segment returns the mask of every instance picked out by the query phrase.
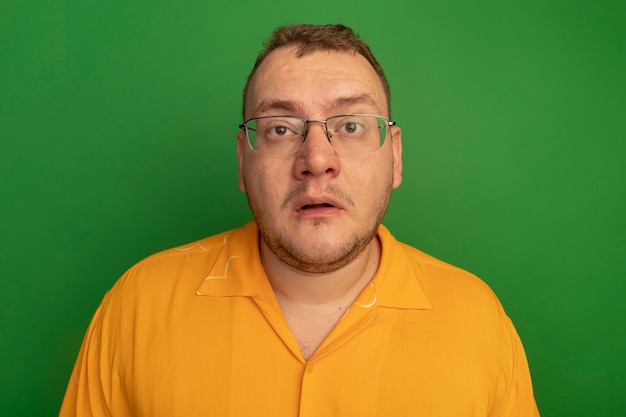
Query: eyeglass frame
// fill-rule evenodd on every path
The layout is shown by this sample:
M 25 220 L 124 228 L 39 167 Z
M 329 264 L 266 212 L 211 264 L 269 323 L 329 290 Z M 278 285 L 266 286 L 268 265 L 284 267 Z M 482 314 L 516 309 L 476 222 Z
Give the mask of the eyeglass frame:
M 348 114 L 342 114 L 331 116 L 324 120 L 310 119 L 301 116 L 287 115 L 272 115 L 249 118 L 238 126 L 246 135 L 246 137 L 249 147 L 256 152 L 267 153 L 256 149 L 252 146 L 248 132 L 248 128 L 247 124 L 251 121 L 255 120 L 282 117 L 294 118 L 302 120 L 305 124 L 304 130 L 301 134 L 303 144 L 309 131 L 309 123 L 321 123 L 324 125 L 324 129 L 327 139 L 332 147 L 332 140 L 331 142 L 332 134 L 328 128 L 328 120 L 334 118 L 350 116 L 369 116 L 383 119 L 386 121 L 385 130 L 386 128 L 385 140 L 378 149 L 383 146 L 387 136 L 390 132 L 390 128 L 393 126 L 398 126 L 396 122 L 392 121 L 387 117 L 381 115 L 364 113 L 352 113 Z

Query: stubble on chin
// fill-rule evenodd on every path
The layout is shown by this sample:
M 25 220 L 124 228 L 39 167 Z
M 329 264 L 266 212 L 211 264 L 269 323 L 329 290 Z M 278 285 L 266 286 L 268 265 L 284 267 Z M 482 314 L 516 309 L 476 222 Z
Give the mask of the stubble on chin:
M 360 237 L 355 234 L 353 234 L 347 243 L 333 252 L 335 253 L 325 253 L 313 255 L 309 253 L 304 253 L 302 249 L 293 243 L 291 239 L 285 239 L 277 238 L 273 235 L 261 232 L 261 236 L 272 252 L 286 265 L 298 271 L 315 274 L 320 274 L 333 272 L 340 269 L 348 264 L 358 256 L 374 237 L 376 233 L 376 228 L 366 236 Z
M 259 229 L 260 237 L 279 260 L 289 267 L 298 271 L 315 274 L 322 274 L 336 271 L 347 265 L 360 255 L 376 235 L 379 226 L 386 212 L 390 199 L 392 190 L 390 186 L 371 216 L 372 222 L 370 228 L 360 234 L 355 230 L 350 236 L 346 243 L 330 252 L 330 251 L 318 251 L 314 254 L 307 250 L 306 245 L 294 240 L 294 236 L 286 236 L 280 232 L 275 224 L 275 219 L 271 219 L 269 213 L 260 207 L 254 199 L 247 193 L 248 202 Z M 289 194 L 280 208 L 288 207 L 288 202 L 300 196 L 307 188 L 296 190 Z M 326 191 L 354 206 L 349 196 L 336 189 Z M 324 221 L 320 219 L 313 219 L 311 224 L 316 227 L 322 226 Z

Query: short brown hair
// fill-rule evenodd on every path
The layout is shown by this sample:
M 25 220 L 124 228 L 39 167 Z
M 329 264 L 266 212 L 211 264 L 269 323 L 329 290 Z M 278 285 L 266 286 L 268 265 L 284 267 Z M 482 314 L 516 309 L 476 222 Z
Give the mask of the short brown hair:
M 273 32 L 271 38 L 264 44 L 264 48 L 259 54 L 253 67 L 247 79 L 243 94 L 243 108 L 242 115 L 245 120 L 245 109 L 250 83 L 259 66 L 270 53 L 281 47 L 291 45 L 296 46 L 296 56 L 300 57 L 319 50 L 346 51 L 352 51 L 361 55 L 370 63 L 377 74 L 383 86 L 386 95 L 389 114 L 391 117 L 391 97 L 389 85 L 383 70 L 368 46 L 352 29 L 341 24 L 330 25 L 296 24 L 276 28 Z

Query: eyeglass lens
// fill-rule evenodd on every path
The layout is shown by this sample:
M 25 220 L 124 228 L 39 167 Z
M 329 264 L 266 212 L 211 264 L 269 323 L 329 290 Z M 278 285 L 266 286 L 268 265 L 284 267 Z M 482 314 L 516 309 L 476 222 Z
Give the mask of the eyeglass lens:
M 387 135 L 389 122 L 381 116 L 369 115 L 340 115 L 331 117 L 325 121 L 311 120 L 293 116 L 275 116 L 263 117 L 249 120 L 246 125 L 247 135 L 252 148 L 261 152 L 278 154 L 296 152 L 304 141 L 308 133 L 311 123 L 323 123 L 330 142 L 336 152 L 345 153 L 362 153 L 379 149 L 383 145 Z

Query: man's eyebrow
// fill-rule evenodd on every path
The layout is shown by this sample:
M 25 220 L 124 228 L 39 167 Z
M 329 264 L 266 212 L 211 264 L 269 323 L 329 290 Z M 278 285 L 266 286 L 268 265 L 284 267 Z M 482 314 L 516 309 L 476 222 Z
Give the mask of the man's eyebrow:
M 365 105 L 370 106 L 380 112 L 383 110 L 379 108 L 378 104 L 371 95 L 367 93 L 351 96 L 341 97 L 334 100 L 331 106 L 333 110 L 344 108 L 356 105 Z
M 381 112 L 382 110 L 374 98 L 369 93 L 363 93 L 350 96 L 346 96 L 337 98 L 332 101 L 329 107 L 330 112 L 336 111 L 358 105 L 364 105 L 371 108 L 376 112 Z M 262 100 L 256 107 L 254 113 L 256 115 L 265 113 L 269 111 L 280 111 L 286 114 L 299 115 L 304 115 L 304 111 L 301 105 L 289 100 L 272 99 L 270 100 Z
M 268 111 L 273 110 L 280 110 L 286 112 L 286 114 L 298 114 L 301 109 L 300 106 L 293 102 L 285 100 L 262 100 L 256 107 L 254 114 L 262 114 Z

